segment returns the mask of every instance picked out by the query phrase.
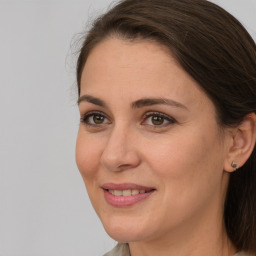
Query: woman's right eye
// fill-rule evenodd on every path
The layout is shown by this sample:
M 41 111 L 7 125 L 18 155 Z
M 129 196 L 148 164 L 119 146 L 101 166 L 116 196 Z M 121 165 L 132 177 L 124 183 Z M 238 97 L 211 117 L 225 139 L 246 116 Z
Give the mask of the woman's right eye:
M 102 113 L 95 112 L 91 112 L 87 114 L 86 114 L 81 118 L 81 122 L 85 124 L 85 125 L 92 126 L 97 126 L 110 123 L 110 122 L 106 116 Z

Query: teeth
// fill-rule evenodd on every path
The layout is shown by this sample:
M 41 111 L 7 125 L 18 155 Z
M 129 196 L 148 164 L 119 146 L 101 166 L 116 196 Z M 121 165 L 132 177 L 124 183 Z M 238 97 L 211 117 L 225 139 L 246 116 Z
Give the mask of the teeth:
M 131 196 L 132 192 L 131 190 L 123 190 L 123 194 L 122 192 L 123 196 Z
M 110 193 L 116 196 L 127 196 L 136 195 L 140 193 L 141 195 L 141 193 L 145 193 L 147 191 L 143 190 L 139 190 L 136 189 L 132 190 L 108 190 L 109 192 Z
M 139 190 L 135 190 L 137 189 L 133 190 L 132 191 L 132 195 L 136 195 L 139 194 Z
M 114 195 L 118 196 L 122 196 L 123 195 L 123 191 L 118 190 L 114 190 Z

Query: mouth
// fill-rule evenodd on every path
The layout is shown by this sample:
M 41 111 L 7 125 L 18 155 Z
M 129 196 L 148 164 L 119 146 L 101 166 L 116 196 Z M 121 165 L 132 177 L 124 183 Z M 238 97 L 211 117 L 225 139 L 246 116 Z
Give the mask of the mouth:
M 118 196 L 132 196 L 140 194 L 149 193 L 144 190 L 139 190 L 135 189 L 131 190 L 131 189 L 129 190 L 106 190 L 113 195 Z
M 108 183 L 101 186 L 104 191 L 105 200 L 111 205 L 117 207 L 131 206 L 149 197 L 156 189 L 154 188 L 142 186 L 135 184 L 128 183 L 122 184 L 118 184 Z

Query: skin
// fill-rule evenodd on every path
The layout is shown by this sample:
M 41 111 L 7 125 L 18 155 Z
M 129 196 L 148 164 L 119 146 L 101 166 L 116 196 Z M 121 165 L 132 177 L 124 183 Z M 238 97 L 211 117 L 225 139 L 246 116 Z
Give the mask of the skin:
M 92 203 L 108 234 L 116 240 L 129 243 L 132 256 L 142 255 L 177 255 L 181 256 L 194 255 L 233 255 L 235 250 L 228 238 L 223 223 L 223 205 L 229 178 L 228 172 L 224 170 L 230 157 L 229 153 L 233 138 L 229 130 L 221 129 L 217 123 L 215 109 L 212 102 L 193 79 L 181 68 L 165 47 L 151 41 L 127 41 L 119 38 L 111 37 L 98 44 L 90 53 L 83 71 L 81 81 L 81 97 L 88 95 L 103 101 L 105 106 L 84 98 L 78 103 L 82 120 L 77 137 L 76 160 Z M 155 188 L 155 192 L 146 199 L 128 207 L 114 207 L 106 202 L 101 185 L 108 183 L 132 183 Z M 171 105 L 164 104 L 132 106 L 134 102 L 146 98 L 164 98 L 176 102 Z M 167 116 L 159 126 L 153 121 L 152 114 L 159 117 L 159 112 Z M 94 118 L 100 111 L 101 121 L 97 125 Z M 94 111 L 98 112 L 88 118 L 83 116 Z

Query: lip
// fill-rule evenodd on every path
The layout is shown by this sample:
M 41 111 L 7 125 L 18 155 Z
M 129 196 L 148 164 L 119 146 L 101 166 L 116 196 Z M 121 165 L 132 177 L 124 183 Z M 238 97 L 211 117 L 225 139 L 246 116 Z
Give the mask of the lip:
M 131 206 L 141 201 L 146 199 L 155 192 L 156 188 L 144 186 L 132 183 L 124 183 L 120 184 L 110 183 L 106 183 L 101 186 L 102 190 L 103 188 L 105 200 L 111 205 L 117 207 L 126 207 Z M 125 196 L 116 196 L 110 193 L 108 190 L 145 190 L 145 193 L 135 194 L 137 195 Z
M 104 190 L 127 190 L 131 189 L 144 190 L 147 192 L 153 190 L 155 190 L 155 188 L 151 187 L 144 186 L 132 183 L 124 183 L 120 184 L 110 183 L 106 183 L 101 186 Z

